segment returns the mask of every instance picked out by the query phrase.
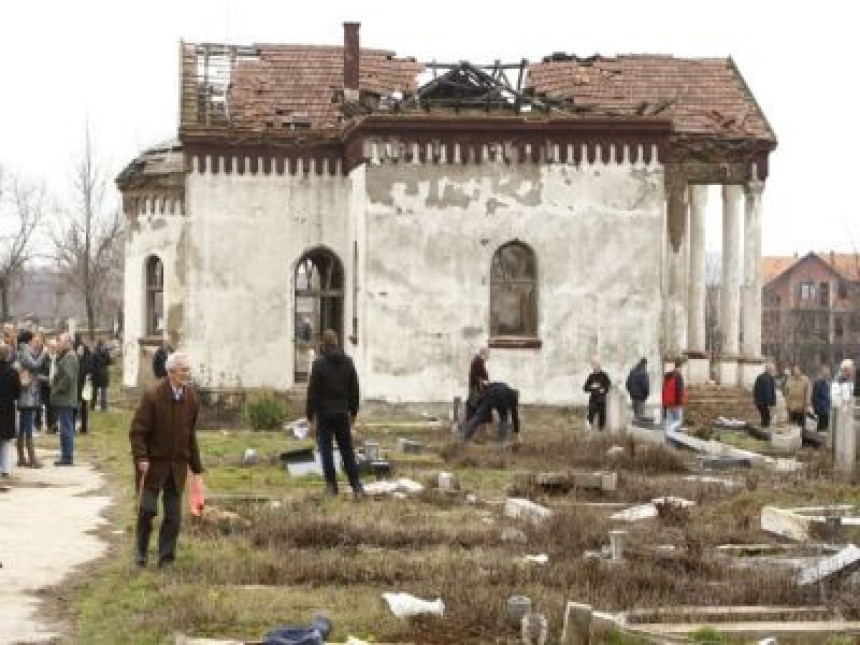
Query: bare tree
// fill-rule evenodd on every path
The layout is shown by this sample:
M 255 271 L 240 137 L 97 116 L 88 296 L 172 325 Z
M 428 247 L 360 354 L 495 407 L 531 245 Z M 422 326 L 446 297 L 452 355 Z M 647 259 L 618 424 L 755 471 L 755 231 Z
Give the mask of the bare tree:
M 3 213 L 3 225 L 0 229 L 0 320 L 8 320 L 10 316 L 10 292 L 14 283 L 19 279 L 27 265 L 35 256 L 34 243 L 37 232 L 42 223 L 46 208 L 46 192 L 44 186 L 31 183 L 15 175 L 7 179 L 0 168 L 0 213 Z
M 103 312 L 103 304 L 111 288 L 116 288 L 116 277 L 122 266 L 123 221 L 119 210 L 105 208 L 105 194 L 108 177 L 99 162 L 87 127 L 85 131 L 85 145 L 83 153 L 74 165 L 72 180 L 72 211 L 67 214 L 66 220 L 53 235 L 55 256 L 60 272 L 67 277 L 74 290 L 84 301 L 90 340 L 94 340 L 95 331 L 99 317 Z

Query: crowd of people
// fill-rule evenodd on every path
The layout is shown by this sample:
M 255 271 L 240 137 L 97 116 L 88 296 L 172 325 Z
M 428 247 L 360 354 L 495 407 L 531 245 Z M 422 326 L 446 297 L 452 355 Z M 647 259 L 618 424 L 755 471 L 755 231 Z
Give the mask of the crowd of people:
M 33 436 L 37 433 L 60 434 L 60 455 L 54 466 L 70 466 L 74 464 L 74 438 L 76 433 L 85 434 L 89 431 L 89 411 L 96 408 L 97 400 L 102 411 L 108 410 L 110 351 L 104 339 L 100 339 L 92 350 L 78 333 L 74 338 L 66 332 L 49 337 L 39 328 L 17 329 L 7 322 L 0 340 L 0 477 L 9 478 L 14 467 L 42 468 L 36 454 Z
M 858 396 L 854 362 L 847 358 L 841 362 L 835 384 L 831 376 L 831 369 L 825 365 L 821 366 L 816 380 L 812 382 L 802 371 L 799 365 L 794 364 L 781 375 L 777 377 L 775 365 L 771 362 L 767 363 L 763 372 L 756 379 L 753 390 L 753 399 L 760 415 L 761 427 L 770 428 L 772 420 L 772 410 L 777 404 L 777 390 L 783 395 L 789 423 L 807 431 L 813 423 L 817 432 L 829 431 L 832 408 L 832 395 L 834 384 L 839 387 L 844 396 Z

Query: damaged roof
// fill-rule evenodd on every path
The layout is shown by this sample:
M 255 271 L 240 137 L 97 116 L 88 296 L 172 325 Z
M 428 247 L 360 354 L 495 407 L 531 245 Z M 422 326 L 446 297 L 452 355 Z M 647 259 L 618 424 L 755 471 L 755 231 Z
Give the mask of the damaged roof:
M 549 57 L 542 62 L 530 65 L 527 86 L 538 94 L 557 99 L 572 99 L 574 103 L 590 108 L 590 114 L 609 114 L 621 117 L 658 116 L 671 120 L 676 132 L 693 135 L 716 135 L 722 138 L 742 138 L 759 139 L 775 142 L 776 138 L 763 113 L 731 58 L 689 59 L 658 55 L 625 55 L 614 57 L 593 56 L 587 59 L 559 56 Z
M 182 83 L 181 136 L 252 138 L 330 138 L 339 135 L 353 120 L 384 108 L 387 113 L 426 115 L 428 106 L 421 103 L 418 84 L 425 65 L 412 58 L 398 58 L 390 50 L 360 49 L 360 101 L 344 99 L 344 48 L 340 46 L 287 45 L 265 44 L 246 47 L 183 43 L 182 48 Z M 655 118 L 668 120 L 679 135 L 700 135 L 723 140 L 754 140 L 775 144 L 777 139 L 731 58 L 687 59 L 653 55 L 593 56 L 587 59 L 557 54 L 527 66 L 521 84 L 523 96 L 532 97 L 548 117 L 605 117 L 622 119 Z M 455 117 L 459 110 L 451 107 L 450 114 Z M 364 100 L 370 95 L 383 101 Z

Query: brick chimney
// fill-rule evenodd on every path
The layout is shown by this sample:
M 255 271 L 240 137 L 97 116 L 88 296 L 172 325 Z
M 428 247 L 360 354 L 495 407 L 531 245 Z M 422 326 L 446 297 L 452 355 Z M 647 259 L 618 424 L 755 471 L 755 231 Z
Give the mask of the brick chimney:
M 344 97 L 346 101 L 354 101 L 358 99 L 359 93 L 360 49 L 360 42 L 359 35 L 360 23 L 356 22 L 344 22 Z

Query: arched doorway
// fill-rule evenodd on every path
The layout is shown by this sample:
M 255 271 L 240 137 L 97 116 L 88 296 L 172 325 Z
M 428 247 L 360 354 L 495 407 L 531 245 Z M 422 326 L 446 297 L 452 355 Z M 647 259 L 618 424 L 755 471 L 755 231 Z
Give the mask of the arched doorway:
M 341 262 L 332 252 L 324 248 L 316 248 L 305 253 L 298 262 L 295 273 L 294 332 L 295 382 L 299 383 L 308 381 L 311 363 L 323 331 L 332 328 L 342 340 L 343 322 L 344 275 Z

